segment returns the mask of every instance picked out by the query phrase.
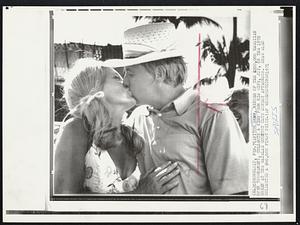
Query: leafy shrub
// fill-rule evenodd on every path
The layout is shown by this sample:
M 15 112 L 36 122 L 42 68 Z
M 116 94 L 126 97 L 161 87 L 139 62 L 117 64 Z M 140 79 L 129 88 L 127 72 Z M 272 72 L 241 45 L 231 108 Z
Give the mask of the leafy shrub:
M 57 83 L 56 82 L 55 87 L 55 121 L 62 121 L 65 116 L 66 116 L 69 111 L 67 105 L 67 104 L 63 96 L 63 86 L 61 84 Z

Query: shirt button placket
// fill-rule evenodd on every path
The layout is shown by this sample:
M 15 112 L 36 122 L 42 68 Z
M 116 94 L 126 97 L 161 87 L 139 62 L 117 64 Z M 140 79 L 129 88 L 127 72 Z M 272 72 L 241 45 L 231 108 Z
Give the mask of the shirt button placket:
M 154 140 L 151 142 L 153 143 L 151 143 L 155 150 L 156 150 L 158 146 L 157 147 L 158 143 L 158 136 L 157 132 L 158 128 L 157 130 L 158 125 L 157 127 L 158 121 L 158 119 L 154 114 L 153 118 L 154 126 L 156 131 L 154 136 Z
M 156 125 L 156 129 L 159 130 L 160 128 L 160 117 L 163 115 L 161 113 L 157 113 L 157 118 L 156 123 L 157 121 Z
M 156 138 L 157 136 L 156 140 L 158 141 L 160 139 L 161 129 L 160 123 L 161 119 L 162 113 L 157 113 L 156 116 L 156 134 L 157 132 Z M 165 152 L 165 148 L 158 143 L 157 143 L 156 147 L 156 151 L 160 154 L 166 153 Z

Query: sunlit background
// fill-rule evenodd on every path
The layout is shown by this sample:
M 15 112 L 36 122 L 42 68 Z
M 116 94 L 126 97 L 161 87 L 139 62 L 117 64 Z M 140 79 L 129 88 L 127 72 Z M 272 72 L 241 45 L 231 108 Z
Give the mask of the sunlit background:
M 178 48 L 183 51 L 188 70 L 188 75 L 185 88 L 194 87 L 197 83 L 201 85 L 200 91 L 202 98 L 209 102 L 222 102 L 229 98 L 233 91 L 239 89 L 247 88 L 249 84 L 249 37 L 250 27 L 249 14 L 245 13 L 234 17 L 201 17 L 201 15 L 194 17 L 165 17 L 157 16 L 153 17 L 137 16 L 122 14 L 118 15 L 110 13 L 92 12 L 76 12 L 56 11 L 54 15 L 54 39 L 55 57 L 54 61 L 55 93 L 55 121 L 61 121 L 67 112 L 67 108 L 63 98 L 62 92 L 65 73 L 78 58 L 91 57 L 104 61 L 113 58 L 122 58 L 122 39 L 124 31 L 130 28 L 137 26 L 155 22 L 170 22 L 174 24 L 177 30 L 177 40 Z M 122 67 L 117 71 L 122 75 Z M 200 47 L 201 58 L 199 59 L 199 49 Z M 198 68 L 201 64 L 199 75 Z

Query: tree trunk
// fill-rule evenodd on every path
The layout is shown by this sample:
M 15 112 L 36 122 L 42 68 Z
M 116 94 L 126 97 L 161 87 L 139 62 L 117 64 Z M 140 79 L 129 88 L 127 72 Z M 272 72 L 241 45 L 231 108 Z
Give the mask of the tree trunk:
M 228 80 L 229 87 L 232 88 L 234 85 L 235 76 L 236 72 L 237 56 L 237 18 L 235 17 L 233 17 L 233 36 L 232 40 L 230 44 L 229 50 L 228 59 L 229 66 L 228 71 L 226 76 Z
M 64 43 L 65 51 L 66 61 L 67 67 L 69 70 L 69 66 L 68 53 L 68 48 L 66 43 Z

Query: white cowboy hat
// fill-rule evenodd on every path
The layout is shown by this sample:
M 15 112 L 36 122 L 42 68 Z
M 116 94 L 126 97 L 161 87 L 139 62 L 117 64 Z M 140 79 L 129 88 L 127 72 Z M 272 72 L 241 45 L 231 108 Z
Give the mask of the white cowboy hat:
M 124 41 L 122 45 L 123 51 L 123 59 L 110 59 L 104 62 L 104 66 L 111 67 L 123 67 L 154 61 L 167 58 L 176 57 L 182 56 L 182 53 L 177 49 L 176 44 L 176 31 L 175 26 L 171 23 L 153 23 L 136 27 L 129 29 L 124 32 Z

